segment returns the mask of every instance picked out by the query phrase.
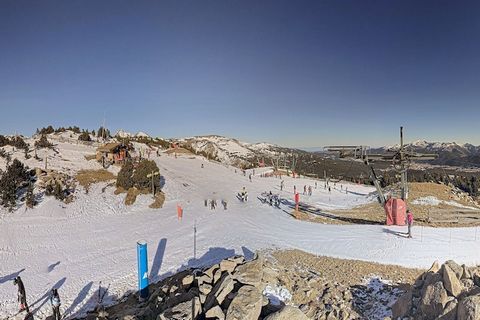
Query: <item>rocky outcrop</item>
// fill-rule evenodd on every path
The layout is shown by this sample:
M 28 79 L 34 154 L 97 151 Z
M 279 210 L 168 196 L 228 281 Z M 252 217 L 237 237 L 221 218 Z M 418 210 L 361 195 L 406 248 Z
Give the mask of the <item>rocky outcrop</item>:
M 392 319 L 401 319 L 405 318 L 412 319 L 471 320 L 476 319 L 480 320 L 480 288 L 475 281 L 476 274 L 465 265 L 461 266 L 451 260 L 446 262 L 441 267 L 436 261 L 431 268 L 417 279 L 411 290 L 404 293 L 396 302 L 392 307 Z
M 265 260 L 262 256 L 257 256 L 251 261 L 246 262 L 242 256 L 237 256 L 223 260 L 219 263 L 202 270 L 186 270 L 166 279 L 162 283 L 152 286 L 151 294 L 147 302 L 139 304 L 136 295 L 127 302 L 107 309 L 103 315 L 97 314 L 95 319 L 116 319 L 175 320 L 189 320 L 212 319 L 221 320 L 254 320 L 263 319 L 271 315 L 269 319 L 278 320 L 284 319 L 295 320 L 310 319 L 302 311 L 292 306 L 286 307 L 283 302 L 274 301 L 263 294 L 263 290 L 269 281 L 276 282 L 275 272 L 270 268 L 269 276 L 264 276 Z
M 281 310 L 270 315 L 265 318 L 264 320 L 308 320 L 309 318 L 302 312 L 297 308 L 290 306 L 285 306 L 285 307 L 281 309 Z
M 226 320 L 235 320 L 239 319 L 250 320 L 258 320 L 261 312 L 262 306 L 263 297 L 261 292 L 255 287 L 250 285 L 246 285 L 241 287 L 228 308 L 226 316 Z

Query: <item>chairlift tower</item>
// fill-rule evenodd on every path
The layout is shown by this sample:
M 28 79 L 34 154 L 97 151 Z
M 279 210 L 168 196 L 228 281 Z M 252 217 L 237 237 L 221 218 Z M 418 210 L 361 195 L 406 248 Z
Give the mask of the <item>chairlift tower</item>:
M 394 216 L 402 217 L 405 213 L 406 207 L 405 203 L 408 198 L 408 169 L 412 161 L 417 160 L 432 160 L 437 158 L 438 154 L 430 154 L 413 152 L 406 149 L 403 140 L 403 127 L 400 127 L 400 146 L 396 148 L 392 148 L 381 154 L 371 154 L 369 146 L 329 146 L 324 148 L 330 152 L 337 152 L 340 158 L 348 158 L 362 160 L 369 168 L 370 178 L 377 190 L 378 194 L 378 199 L 380 203 L 385 209 L 387 213 L 387 225 L 388 223 L 388 215 L 393 212 Z M 391 198 L 387 199 L 384 194 L 380 184 L 380 180 L 372 164 L 376 162 L 390 162 L 393 167 L 401 176 L 401 191 L 400 198 Z M 393 224 L 404 224 L 404 220 L 400 218 Z

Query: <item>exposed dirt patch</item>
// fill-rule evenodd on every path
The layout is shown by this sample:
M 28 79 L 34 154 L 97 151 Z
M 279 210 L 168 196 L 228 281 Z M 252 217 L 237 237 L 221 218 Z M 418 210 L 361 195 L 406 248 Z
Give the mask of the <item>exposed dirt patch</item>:
M 128 191 L 126 190 L 122 187 L 117 187 L 114 192 L 115 195 L 122 194 L 122 193 L 126 193 Z
M 77 174 L 76 178 L 80 185 L 83 186 L 87 191 L 91 184 L 102 182 L 107 182 L 116 179 L 116 176 L 112 173 L 106 170 L 102 169 L 98 170 L 80 170 Z
M 86 155 L 84 156 L 87 161 L 94 160 L 96 159 L 96 155 L 94 154 L 92 155 Z
M 163 192 L 159 192 L 157 193 L 156 193 L 154 202 L 153 203 L 149 205 L 149 207 L 155 209 L 162 208 L 165 201 L 165 195 Z
M 164 153 L 171 154 L 180 154 L 193 155 L 193 153 L 185 148 L 180 147 L 178 148 L 173 148 L 169 149 Z
M 298 250 L 282 250 L 272 252 L 271 255 L 283 266 L 287 268 L 298 268 L 312 270 L 325 277 L 347 286 L 351 286 L 359 284 L 363 281 L 364 277 L 373 274 L 392 281 L 409 284 L 413 283 L 415 280 L 424 270 L 407 268 L 391 265 L 385 265 L 376 263 L 354 260 L 339 259 L 335 258 L 314 255 Z
M 135 202 L 138 195 L 143 194 L 148 194 L 149 192 L 150 191 L 146 189 L 144 190 L 138 189 L 135 187 L 131 187 L 127 192 L 125 199 L 125 205 L 133 205 Z

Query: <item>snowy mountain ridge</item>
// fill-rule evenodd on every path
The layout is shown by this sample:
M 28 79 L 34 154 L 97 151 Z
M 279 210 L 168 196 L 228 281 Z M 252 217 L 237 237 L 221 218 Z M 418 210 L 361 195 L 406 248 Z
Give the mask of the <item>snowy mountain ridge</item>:
M 175 141 L 197 153 L 204 153 L 208 158 L 216 159 L 226 164 L 235 165 L 239 165 L 251 163 L 255 161 L 260 161 L 264 157 L 270 157 L 282 153 L 288 152 L 289 149 L 265 142 L 253 143 L 242 142 L 234 138 L 230 138 L 217 135 L 209 135 L 207 136 L 198 136 L 176 139 Z

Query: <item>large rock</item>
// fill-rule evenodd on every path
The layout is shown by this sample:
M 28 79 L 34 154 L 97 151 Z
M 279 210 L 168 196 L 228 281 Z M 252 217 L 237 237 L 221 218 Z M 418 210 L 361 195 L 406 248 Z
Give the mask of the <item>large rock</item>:
M 407 315 L 411 309 L 412 305 L 412 292 L 413 291 L 409 290 L 405 292 L 404 292 L 393 305 L 392 308 L 392 315 L 394 319 L 401 318 Z
M 237 265 L 237 263 L 236 261 L 224 260 L 220 262 L 220 269 L 223 273 L 225 271 L 231 274 L 235 269 Z
M 281 310 L 270 315 L 265 318 L 264 320 L 306 320 L 310 319 L 299 309 L 291 306 L 285 306 L 285 307 L 281 309 Z
M 480 320 L 480 295 L 476 295 L 474 296 L 470 296 L 460 301 L 457 312 L 457 319 L 460 320 Z
M 458 279 L 461 279 L 463 274 L 463 268 L 458 264 L 454 261 L 453 260 L 449 260 L 444 263 L 444 266 L 448 266 L 456 275 Z
M 216 264 L 212 266 L 203 272 L 205 274 L 212 279 L 214 278 L 215 271 L 216 272 L 219 268 L 219 264 Z
M 188 286 L 192 284 L 194 279 L 194 276 L 190 274 L 191 275 L 186 275 L 182 280 L 183 287 L 184 286 Z
M 262 282 L 263 273 L 262 268 L 263 270 L 263 258 L 259 257 L 257 259 L 239 266 L 236 269 L 232 277 L 239 282 L 246 285 L 251 285 L 259 288 Z
M 245 285 L 239 289 L 237 294 L 230 304 L 226 316 L 226 320 L 258 320 L 261 312 L 263 297 L 260 291 L 256 287 L 248 285 Z
M 225 319 L 225 315 L 221 308 L 217 305 L 207 311 L 205 315 L 207 319 L 214 319 L 223 320 Z
M 437 259 L 432 265 L 429 270 L 426 271 L 428 272 L 435 273 L 439 271 L 440 269 L 440 265 Z
M 455 299 L 449 302 L 448 302 L 444 310 L 440 316 L 439 315 L 438 320 L 456 320 L 458 301 Z
M 471 279 L 472 277 L 471 273 L 467 266 L 464 263 L 462 266 L 463 272 L 461 280 L 462 279 Z
M 180 303 L 171 308 L 166 310 L 157 317 L 157 320 L 192 320 L 196 319 L 198 315 L 202 312 L 201 305 L 198 297 L 192 298 L 192 300 Z
M 458 297 L 462 291 L 463 287 L 460 281 L 455 272 L 451 269 L 449 265 L 445 264 L 442 269 L 443 269 L 443 281 L 445 289 L 453 296 Z M 463 269 L 462 272 L 463 274 Z
M 448 295 L 441 281 L 439 281 L 434 284 L 428 285 L 423 294 L 420 302 L 419 311 L 422 315 L 424 319 L 434 319 L 440 315 L 441 315 L 448 301 Z
M 216 283 L 214 287 L 208 295 L 205 302 L 204 306 L 206 310 L 211 309 L 215 304 L 221 305 L 226 297 L 234 288 L 235 282 L 231 276 L 227 273 L 225 273 L 220 280 Z

